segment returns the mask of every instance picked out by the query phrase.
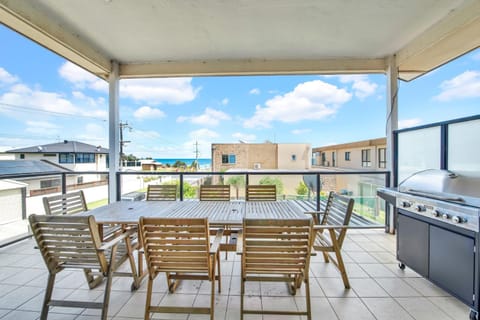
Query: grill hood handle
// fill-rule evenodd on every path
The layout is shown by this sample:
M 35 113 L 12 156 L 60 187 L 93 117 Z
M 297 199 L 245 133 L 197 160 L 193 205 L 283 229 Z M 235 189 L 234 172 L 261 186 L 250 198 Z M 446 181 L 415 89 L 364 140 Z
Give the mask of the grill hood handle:
M 464 199 L 460 197 L 452 197 L 446 196 L 443 194 L 436 193 L 432 192 L 423 192 L 418 190 L 412 189 L 408 189 L 406 192 L 411 194 L 420 196 L 429 197 L 433 199 L 447 201 L 453 201 L 458 202 L 465 203 Z

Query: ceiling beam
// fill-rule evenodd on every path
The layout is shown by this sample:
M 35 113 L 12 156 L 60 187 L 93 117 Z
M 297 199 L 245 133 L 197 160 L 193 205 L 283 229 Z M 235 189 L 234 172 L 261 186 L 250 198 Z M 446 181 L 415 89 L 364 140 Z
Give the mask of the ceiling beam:
M 416 38 L 398 52 L 396 56 L 401 79 L 409 81 L 446 63 L 476 48 L 480 47 L 480 1 L 474 1 L 453 11 L 448 15 Z
M 138 64 L 122 64 L 120 67 L 120 78 L 169 77 L 194 76 L 227 76 L 250 75 L 315 74 L 325 74 L 384 73 L 386 69 L 386 64 L 384 59 L 329 59 L 307 60 L 264 60 L 243 59 L 239 60 L 213 60 L 191 61 L 187 62 L 183 61 L 172 61 L 156 63 Z
M 94 50 L 81 40 L 79 36 L 67 32 L 58 22 L 54 22 L 45 15 L 42 14 L 37 6 L 40 4 L 35 2 L 13 1 L 0 0 L 0 22 L 6 26 L 19 33 L 70 61 L 82 67 L 92 73 L 103 78 L 107 78 L 111 68 L 111 63 L 105 56 Z

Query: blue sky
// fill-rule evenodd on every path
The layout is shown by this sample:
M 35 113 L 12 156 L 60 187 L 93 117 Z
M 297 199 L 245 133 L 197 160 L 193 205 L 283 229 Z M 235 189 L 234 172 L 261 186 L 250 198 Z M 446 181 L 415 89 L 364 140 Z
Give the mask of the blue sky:
M 210 158 L 210 143 L 233 143 L 241 140 L 249 142 L 308 143 L 315 147 L 381 137 L 385 136 L 386 103 L 385 98 L 386 84 L 385 75 L 372 75 L 213 77 L 122 80 L 120 86 L 120 119 L 129 123 L 133 130 L 124 132 L 125 140 L 131 141 L 125 148 L 125 153 L 132 153 L 140 157 L 169 158 L 194 158 L 194 143 L 198 141 L 201 158 Z M 106 82 L 90 74 L 7 28 L 0 26 L 0 129 L 0 152 L 9 149 L 51 143 L 68 139 L 108 147 L 108 87 Z M 480 110 L 480 48 L 411 82 L 399 82 L 399 127 L 408 127 L 478 114 Z

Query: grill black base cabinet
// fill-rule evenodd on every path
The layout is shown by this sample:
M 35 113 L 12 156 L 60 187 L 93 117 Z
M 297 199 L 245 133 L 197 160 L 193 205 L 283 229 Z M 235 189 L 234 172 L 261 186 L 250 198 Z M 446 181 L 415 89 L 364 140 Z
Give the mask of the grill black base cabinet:
M 477 319 L 479 304 L 478 256 L 476 252 L 478 236 L 475 232 L 455 227 L 451 225 L 406 211 L 398 208 L 396 213 L 397 233 L 397 258 L 401 267 L 407 266 L 449 293 L 457 298 L 471 308 L 470 319 Z

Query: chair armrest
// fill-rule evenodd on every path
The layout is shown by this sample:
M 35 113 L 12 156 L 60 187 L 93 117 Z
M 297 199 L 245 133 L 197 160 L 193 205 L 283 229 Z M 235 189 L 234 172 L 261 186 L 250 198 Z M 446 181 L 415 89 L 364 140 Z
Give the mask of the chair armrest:
M 103 245 L 96 250 L 100 251 L 104 251 L 110 248 L 111 248 L 132 235 L 132 234 L 136 231 L 131 229 L 126 231 L 112 239 L 107 242 L 102 244 Z
M 223 235 L 224 230 L 222 229 L 218 229 L 213 242 L 211 246 L 210 245 L 210 249 L 209 253 L 211 254 L 215 254 L 218 252 Z
M 237 239 L 236 252 L 238 255 L 242 255 L 243 253 L 243 234 L 241 230 L 238 232 Z
M 320 217 L 326 213 L 322 211 L 305 211 L 304 214 L 311 215 L 313 219 L 314 223 L 319 224 L 320 222 Z

